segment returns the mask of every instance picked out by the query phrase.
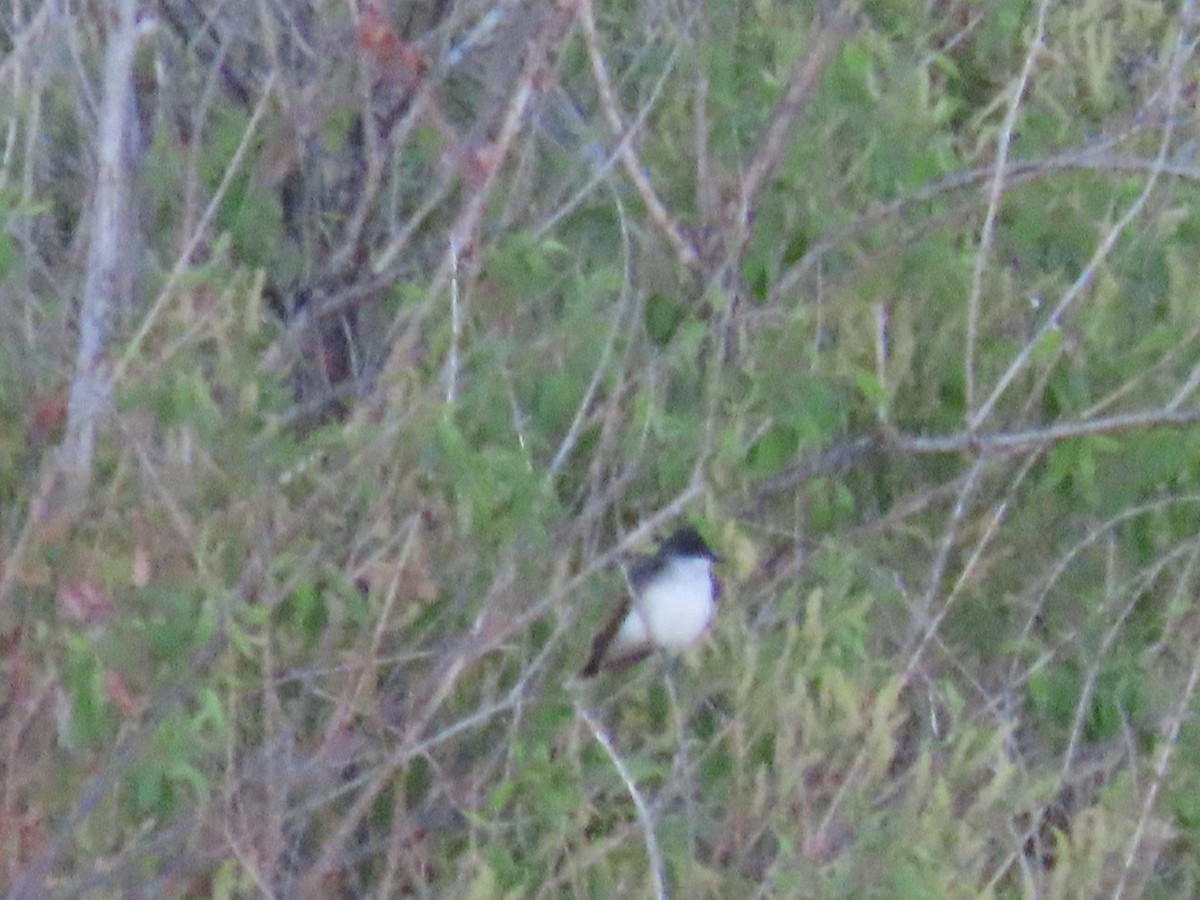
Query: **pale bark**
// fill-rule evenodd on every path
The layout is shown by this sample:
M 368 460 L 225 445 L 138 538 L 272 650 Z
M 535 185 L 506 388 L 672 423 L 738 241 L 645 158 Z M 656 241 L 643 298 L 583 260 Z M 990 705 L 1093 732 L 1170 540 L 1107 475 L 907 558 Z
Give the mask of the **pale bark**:
M 133 71 L 137 39 L 136 0 L 112 0 L 113 13 L 105 57 L 102 103 L 98 125 L 97 154 L 98 166 L 92 230 L 79 316 L 79 334 L 74 375 L 70 391 L 65 435 L 58 460 L 72 484 L 83 488 L 89 482 L 97 425 L 108 405 L 110 392 L 106 354 L 116 310 L 129 307 L 133 283 L 129 249 L 132 244 L 130 205 L 131 136 L 135 125 Z

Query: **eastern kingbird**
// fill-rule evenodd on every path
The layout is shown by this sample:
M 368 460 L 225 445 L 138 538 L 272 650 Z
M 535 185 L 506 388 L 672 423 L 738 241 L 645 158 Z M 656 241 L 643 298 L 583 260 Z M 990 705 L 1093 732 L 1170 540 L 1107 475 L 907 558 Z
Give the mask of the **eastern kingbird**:
M 622 668 L 642 660 L 658 647 L 674 652 L 683 650 L 701 638 L 707 630 L 715 612 L 719 586 L 711 567 L 719 559 L 694 528 L 683 526 L 662 542 L 655 554 L 639 559 L 628 567 L 628 595 L 607 625 L 593 638 L 591 655 L 582 672 L 583 677 L 591 677 L 604 668 Z

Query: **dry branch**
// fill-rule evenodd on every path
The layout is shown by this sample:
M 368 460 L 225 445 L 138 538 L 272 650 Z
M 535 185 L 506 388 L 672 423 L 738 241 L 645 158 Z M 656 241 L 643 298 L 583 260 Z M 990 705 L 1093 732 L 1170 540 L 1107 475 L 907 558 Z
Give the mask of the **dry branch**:
M 119 0 L 105 55 L 104 93 L 99 126 L 97 188 L 92 232 L 81 306 L 75 372 L 69 395 L 66 434 L 57 457 L 74 490 L 86 489 L 90 477 L 96 428 L 109 399 L 105 357 L 117 309 L 127 309 L 132 299 L 133 283 L 130 251 L 135 238 L 130 229 L 131 140 L 134 124 L 133 64 L 137 41 L 136 0 Z

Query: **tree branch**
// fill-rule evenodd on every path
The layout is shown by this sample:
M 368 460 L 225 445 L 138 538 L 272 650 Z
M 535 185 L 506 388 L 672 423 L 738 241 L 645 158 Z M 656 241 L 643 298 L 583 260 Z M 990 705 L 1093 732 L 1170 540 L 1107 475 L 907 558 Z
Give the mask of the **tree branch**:
M 129 304 L 134 286 L 128 252 L 134 237 L 129 226 L 130 137 L 134 126 L 133 64 L 137 39 L 136 0 L 121 0 L 114 4 L 116 14 L 105 55 L 104 94 L 99 125 L 97 186 L 94 217 L 79 320 L 79 334 L 74 378 L 70 388 L 65 436 L 57 460 L 69 477 L 72 489 L 84 489 L 90 477 L 96 425 L 108 402 L 110 392 L 106 376 L 105 352 L 111 333 L 115 309 Z

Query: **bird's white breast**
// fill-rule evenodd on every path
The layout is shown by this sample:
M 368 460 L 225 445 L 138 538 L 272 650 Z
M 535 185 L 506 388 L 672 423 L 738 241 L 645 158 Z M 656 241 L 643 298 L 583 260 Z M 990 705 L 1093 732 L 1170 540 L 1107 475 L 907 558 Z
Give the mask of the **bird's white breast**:
M 647 584 L 619 628 L 615 640 L 617 647 L 629 647 L 651 643 L 669 650 L 681 650 L 697 641 L 708 627 L 715 610 L 714 588 L 711 571 L 711 559 L 698 557 L 675 560 Z

